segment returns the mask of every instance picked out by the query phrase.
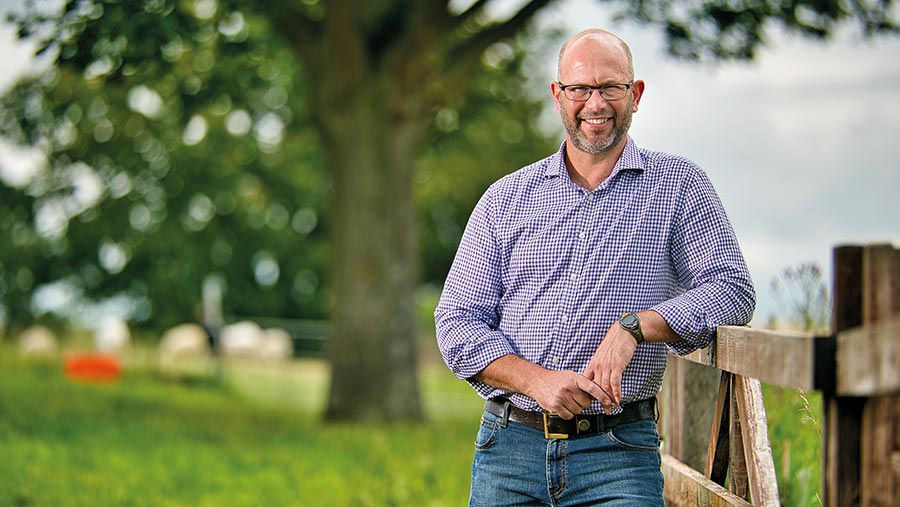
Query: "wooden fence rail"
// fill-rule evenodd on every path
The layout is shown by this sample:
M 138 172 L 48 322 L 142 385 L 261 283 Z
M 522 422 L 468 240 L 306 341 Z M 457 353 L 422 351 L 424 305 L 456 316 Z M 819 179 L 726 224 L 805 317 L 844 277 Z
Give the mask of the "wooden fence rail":
M 823 392 L 825 419 L 823 439 L 823 499 L 825 507 L 890 507 L 898 504 L 900 497 L 900 251 L 889 245 L 867 246 L 842 246 L 834 249 L 832 335 L 824 336 L 737 327 L 720 327 L 713 345 L 683 358 L 671 358 L 663 390 L 660 429 L 663 439 L 663 471 L 667 480 L 664 493 L 668 506 L 780 506 L 760 382 Z M 686 360 L 722 370 L 703 472 L 683 464 L 685 412 L 697 408 L 685 400 L 684 381 Z

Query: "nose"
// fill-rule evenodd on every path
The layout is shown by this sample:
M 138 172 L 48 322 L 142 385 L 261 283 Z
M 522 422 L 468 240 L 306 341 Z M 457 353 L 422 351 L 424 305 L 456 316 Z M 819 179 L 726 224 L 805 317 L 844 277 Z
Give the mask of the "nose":
M 595 105 L 604 107 L 608 105 L 608 101 L 602 97 L 601 91 L 598 89 L 593 89 L 591 94 L 588 99 L 585 103 L 586 106 L 591 105 Z

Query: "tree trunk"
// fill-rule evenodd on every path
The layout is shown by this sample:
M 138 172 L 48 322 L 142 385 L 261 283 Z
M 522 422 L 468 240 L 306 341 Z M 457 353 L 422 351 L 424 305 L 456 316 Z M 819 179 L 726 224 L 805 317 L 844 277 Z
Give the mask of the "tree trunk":
M 333 301 L 332 305 L 330 354 L 332 377 L 326 420 L 378 421 L 419 420 L 423 418 L 417 376 L 416 324 L 414 298 L 418 277 L 417 247 L 412 182 L 417 155 L 427 124 L 419 119 L 422 115 L 410 115 L 391 108 L 390 83 L 383 79 L 384 87 L 370 82 L 366 91 L 358 90 L 352 105 L 321 117 L 326 135 L 324 142 L 333 179 L 328 227 L 331 241 Z

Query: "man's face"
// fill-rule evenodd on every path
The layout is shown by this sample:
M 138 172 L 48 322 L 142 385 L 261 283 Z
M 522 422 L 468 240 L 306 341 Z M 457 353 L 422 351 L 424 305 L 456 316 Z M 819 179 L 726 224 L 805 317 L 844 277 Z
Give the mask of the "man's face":
M 624 145 L 644 84 L 638 80 L 623 99 L 615 100 L 604 100 L 598 90 L 594 90 L 589 99 L 581 102 L 568 99 L 555 82 L 551 87 L 570 144 L 579 150 L 592 154 L 601 154 Z M 594 86 L 630 83 L 632 79 L 627 58 L 618 45 L 589 39 L 572 46 L 564 56 L 561 68 L 560 80 L 564 85 L 577 84 Z

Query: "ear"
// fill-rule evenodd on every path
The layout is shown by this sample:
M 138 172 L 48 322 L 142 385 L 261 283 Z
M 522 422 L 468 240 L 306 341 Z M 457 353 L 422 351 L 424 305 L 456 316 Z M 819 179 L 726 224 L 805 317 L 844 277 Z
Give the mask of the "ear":
M 645 82 L 642 80 L 636 80 L 633 84 L 631 89 L 633 100 L 633 112 L 638 112 L 639 103 L 645 89 Z
M 550 90 L 554 100 L 557 112 L 561 111 L 560 110 L 560 95 L 562 91 L 557 81 L 551 81 L 550 86 Z

